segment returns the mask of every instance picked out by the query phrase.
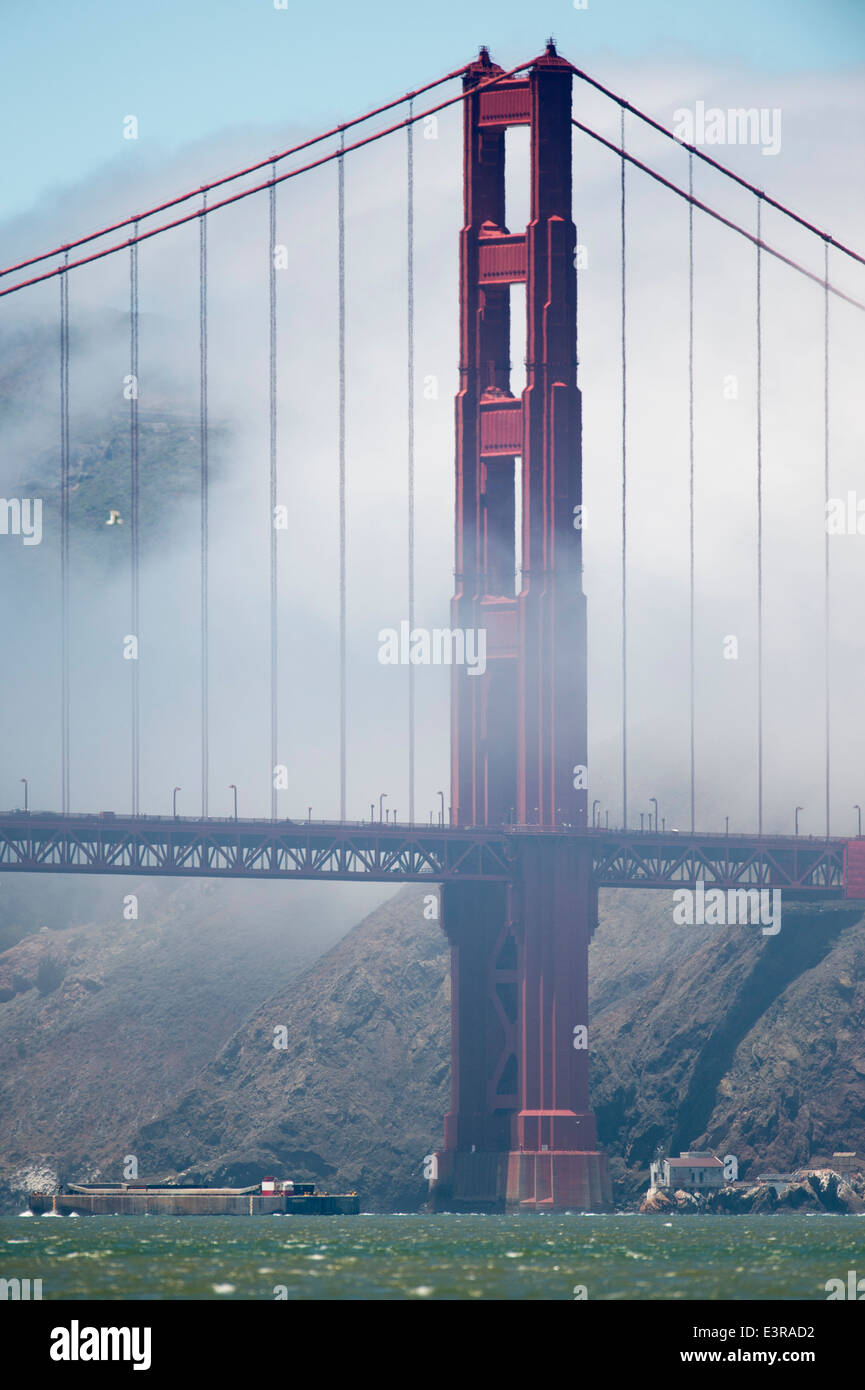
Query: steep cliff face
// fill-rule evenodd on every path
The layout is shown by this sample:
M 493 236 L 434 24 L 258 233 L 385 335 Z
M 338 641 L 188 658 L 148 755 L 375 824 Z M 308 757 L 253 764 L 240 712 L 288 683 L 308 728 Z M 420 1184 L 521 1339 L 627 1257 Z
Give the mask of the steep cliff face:
M 626 1190 L 644 1172 L 657 1144 L 674 1153 L 687 1146 L 720 1148 L 736 1154 L 745 1173 L 753 1162 L 760 1168 L 798 1166 L 842 1148 L 865 1150 L 865 1043 L 862 1026 L 865 1003 L 865 924 L 856 908 L 835 906 L 822 909 L 787 908 L 780 934 L 769 938 L 748 926 L 672 928 L 701 943 L 680 965 L 660 970 L 654 980 L 596 1017 L 593 1097 L 602 1141 L 620 1161 L 616 1168 Z
M 740 1040 L 716 1086 L 713 1107 L 694 1108 L 692 1124 L 700 1126 L 708 1142 L 719 1142 L 723 1134 L 732 1152 L 773 1165 L 803 1165 L 811 1156 L 828 1160 L 835 1151 L 865 1152 L 865 922 L 841 910 L 815 917 L 805 914 L 791 925 L 786 950 L 801 965 L 780 988 L 746 1034 Z

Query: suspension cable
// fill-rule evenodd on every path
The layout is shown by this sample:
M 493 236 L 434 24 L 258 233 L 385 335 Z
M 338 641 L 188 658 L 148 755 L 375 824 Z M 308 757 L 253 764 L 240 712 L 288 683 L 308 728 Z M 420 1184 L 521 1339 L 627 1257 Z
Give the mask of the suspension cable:
M 145 211 L 131 216 L 64 244 L 51 251 L 44 252 L 0 270 L 1 277 L 89 243 L 111 233 L 139 222 L 200 195 L 207 193 L 271 165 L 275 166 L 281 161 L 403 104 L 447 82 L 463 75 L 470 65 L 463 66 L 439 78 L 348 121 L 301 142 L 277 154 L 163 202 Z
M 139 709 L 139 667 L 140 645 L 139 619 L 140 607 L 139 502 L 139 430 L 138 407 L 139 377 L 139 313 L 138 246 L 134 243 L 130 248 L 130 520 L 131 566 L 131 629 L 136 643 L 134 657 L 131 663 L 131 704 L 132 764 L 131 769 L 132 815 L 139 815 L 140 744 Z
M 64 272 L 60 278 L 60 414 L 61 436 L 61 481 L 60 492 L 61 514 L 60 552 L 61 584 L 61 797 L 63 814 L 68 814 L 70 809 L 70 765 L 69 744 L 70 740 L 69 617 L 69 560 L 70 538 L 69 515 L 69 474 L 70 452 L 69 415 L 69 304 L 68 277 Z
M 346 820 L 346 541 L 346 368 L 345 335 L 346 306 L 345 297 L 345 231 L 344 132 L 340 134 L 340 157 L 337 162 L 338 180 L 338 361 L 339 387 L 338 405 L 339 427 L 338 449 L 339 575 L 339 687 L 340 767 L 340 820 Z
M 622 523 L 621 528 L 622 546 L 621 569 L 622 636 L 621 643 L 622 694 L 622 776 L 623 798 L 623 829 L 627 829 L 628 819 L 627 703 L 628 690 L 627 679 L 627 393 L 626 354 L 626 162 L 623 156 L 621 164 L 620 204 L 621 272 L 621 371 L 622 393 Z M 621 128 L 620 135 L 622 151 L 625 144 L 625 112 L 623 107 L 620 114 Z
M 342 144 L 336 150 L 261 183 L 240 191 L 207 206 L 136 235 L 134 239 L 140 243 L 259 193 L 274 183 L 278 184 L 301 175 L 378 141 L 403 128 L 409 122 L 404 119 L 347 145 Z M 68 267 L 57 267 L 0 290 L 0 298 L 61 274 L 67 269 L 75 269 L 115 253 L 129 246 L 133 238 L 128 238 L 113 245 L 69 263 Z M 534 59 L 500 74 L 412 116 L 411 122 L 416 123 L 492 86 L 505 81 L 532 65 Z
M 207 196 L 205 192 L 202 201 L 202 212 L 199 216 L 199 352 L 200 386 L 200 568 L 201 686 L 201 789 L 202 817 L 208 814 L 209 730 L 209 703 L 208 680 L 209 662 L 208 641 L 208 357 L 207 292 L 207 229 L 206 218 L 203 214 Z
M 690 155 L 700 159 L 757 197 L 762 201 L 859 263 L 865 265 L 865 257 L 838 241 L 756 187 L 730 169 L 704 152 L 698 147 L 681 140 L 668 129 L 581 70 L 570 64 L 572 73 L 581 80 L 590 85 L 656 131 L 689 151 Z
M 762 260 L 761 226 L 762 200 L 758 195 L 757 202 L 756 322 L 756 481 L 757 503 L 757 709 L 758 769 L 758 833 L 762 836 L 763 822 L 763 486 L 762 463 Z
M 464 74 L 470 65 L 463 66 L 437 79 L 316 136 L 256 163 L 127 218 L 48 251 L 1 269 L 0 278 L 6 275 L 69 251 L 185 202 L 203 192 L 208 192 L 255 172 L 274 162 L 279 162 L 338 134 L 374 118 Z M 682 146 L 703 161 L 783 214 L 861 264 L 865 264 L 865 257 L 807 221 L 695 146 L 681 140 L 665 127 L 571 63 L 572 73 L 667 138 Z M 505 80 L 532 65 L 537 60 L 533 59 L 470 89 L 475 93 L 483 87 Z M 464 99 L 466 92 L 452 98 L 454 102 Z
M 690 721 L 690 821 L 691 833 L 695 832 L 695 423 L 694 400 L 694 218 L 693 201 L 689 201 L 688 214 L 689 273 L 688 387 L 689 405 L 689 653 Z M 693 158 L 689 153 L 689 193 L 693 199 Z
M 829 265 L 829 242 L 824 243 L 824 503 L 824 631 L 825 635 L 824 658 L 825 724 L 825 802 L 826 839 L 830 836 L 830 609 L 830 563 L 829 534 L 826 522 L 828 514 L 830 479 L 830 443 L 829 316 L 830 307 L 828 287 Z
M 277 813 L 276 768 L 278 760 L 278 569 L 276 518 L 277 493 L 277 340 L 276 257 L 276 187 L 272 184 L 269 190 L 268 248 L 269 268 L 269 489 L 270 510 L 269 517 L 270 541 L 270 760 L 271 818 L 275 820 Z
M 413 156 L 413 126 L 410 122 L 406 127 L 407 147 L 407 404 L 408 534 L 408 616 L 410 633 L 414 632 L 415 614 L 415 538 L 414 377 L 414 179 Z M 415 798 L 415 668 L 413 662 L 408 662 L 409 768 L 409 822 L 414 822 Z M 413 103 L 409 102 L 409 116 L 413 110 Z
M 572 119 L 572 125 L 617 155 L 681 198 L 690 200 L 689 193 L 610 141 L 576 119 Z M 757 246 L 759 239 L 745 228 L 698 199 L 694 199 L 692 205 Z M 822 274 L 812 272 L 795 260 L 765 242 L 759 240 L 761 249 L 822 287 L 824 283 Z M 865 312 L 865 303 L 846 293 L 831 283 L 828 290 L 837 297 Z M 825 241 L 834 243 L 832 238 L 826 236 Z

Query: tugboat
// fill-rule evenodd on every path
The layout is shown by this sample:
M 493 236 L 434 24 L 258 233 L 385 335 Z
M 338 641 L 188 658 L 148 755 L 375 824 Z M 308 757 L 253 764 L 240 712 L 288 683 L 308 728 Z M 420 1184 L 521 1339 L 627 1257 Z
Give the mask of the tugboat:
M 282 1214 L 355 1215 L 360 1211 L 358 1193 L 331 1194 L 319 1190 L 315 1184 L 269 1177 L 256 1184 L 245 1187 L 210 1187 L 139 1180 L 117 1183 L 65 1183 L 53 1192 L 32 1191 L 29 1195 L 29 1207 L 35 1214 L 122 1215 L 259 1215 Z

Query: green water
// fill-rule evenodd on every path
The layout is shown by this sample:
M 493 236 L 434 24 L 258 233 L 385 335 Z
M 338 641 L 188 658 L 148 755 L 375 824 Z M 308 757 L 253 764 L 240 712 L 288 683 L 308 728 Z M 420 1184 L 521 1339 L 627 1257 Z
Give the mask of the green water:
M 569 1215 L 518 1216 L 442 1215 L 363 1215 L 351 1218 L 309 1217 L 13 1217 L 0 1219 L 0 1278 L 42 1278 L 42 1299 L 197 1299 L 274 1300 L 279 1292 L 286 1299 L 359 1300 L 573 1300 L 575 1285 L 585 1286 L 587 1299 L 677 1300 L 826 1299 L 826 1280 L 846 1277 L 849 1269 L 865 1277 L 865 1218 L 827 1215 L 676 1217 Z

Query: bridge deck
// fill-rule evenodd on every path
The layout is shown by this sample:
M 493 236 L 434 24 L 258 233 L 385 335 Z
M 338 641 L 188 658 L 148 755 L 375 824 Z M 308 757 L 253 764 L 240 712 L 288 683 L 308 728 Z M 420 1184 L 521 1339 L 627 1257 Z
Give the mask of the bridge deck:
M 426 882 L 463 880 L 508 881 L 515 877 L 518 843 L 523 837 L 568 838 L 591 844 L 595 882 L 601 887 L 667 888 L 692 886 L 700 881 L 718 888 L 778 888 L 793 896 L 809 899 L 837 899 L 861 894 L 860 874 L 848 870 L 848 856 L 859 867 L 865 841 L 800 837 L 637 832 L 606 829 L 544 829 L 528 826 L 495 829 L 386 824 L 111 815 L 73 815 L 14 811 L 0 813 L 0 872 L 34 872 Z

